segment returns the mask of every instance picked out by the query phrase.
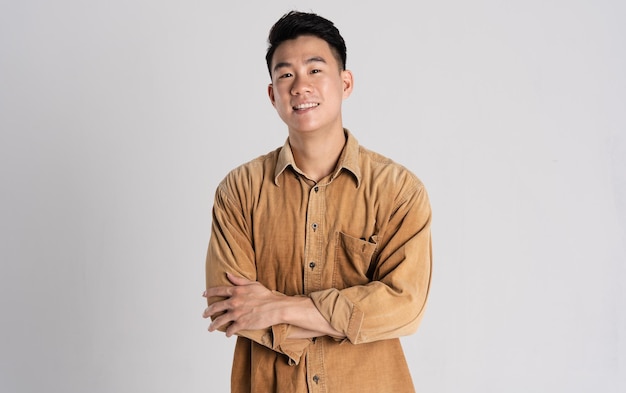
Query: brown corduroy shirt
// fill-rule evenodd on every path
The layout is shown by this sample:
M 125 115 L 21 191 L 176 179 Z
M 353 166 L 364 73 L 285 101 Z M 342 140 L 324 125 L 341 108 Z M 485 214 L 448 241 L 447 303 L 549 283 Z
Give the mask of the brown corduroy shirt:
M 380 155 L 361 147 L 353 136 L 346 130 L 347 141 L 334 172 L 317 183 L 307 180 L 296 165 L 288 141 L 280 148 L 235 169 L 219 184 L 214 201 L 212 231 L 206 262 L 207 287 L 230 285 L 225 273 L 229 272 L 259 282 L 270 289 L 291 296 L 308 296 L 331 325 L 346 336 L 344 341 L 322 336 L 316 339 L 288 339 L 290 325 L 278 325 L 264 330 L 240 332 L 236 342 L 231 380 L 231 392 L 285 393 L 320 392 L 361 393 L 414 392 L 413 384 L 398 337 L 414 333 L 422 317 L 429 289 L 431 272 L 431 209 L 426 191 L 420 180 L 405 168 Z M 218 299 L 210 297 L 209 304 Z

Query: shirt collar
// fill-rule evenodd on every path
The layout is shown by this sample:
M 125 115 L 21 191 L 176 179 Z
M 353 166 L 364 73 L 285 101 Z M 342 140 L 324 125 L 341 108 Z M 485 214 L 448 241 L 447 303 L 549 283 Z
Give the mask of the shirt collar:
M 337 168 L 331 177 L 331 181 L 335 179 L 340 173 L 344 169 L 352 173 L 355 179 L 357 188 L 360 186 L 361 176 L 359 165 L 359 145 L 357 140 L 348 130 L 344 128 L 344 132 L 346 136 L 347 140 L 338 162 Z M 289 142 L 288 137 L 285 143 L 279 153 L 274 174 L 275 185 L 280 186 L 279 179 L 280 175 L 289 167 L 301 174 L 303 173 L 297 168 Z

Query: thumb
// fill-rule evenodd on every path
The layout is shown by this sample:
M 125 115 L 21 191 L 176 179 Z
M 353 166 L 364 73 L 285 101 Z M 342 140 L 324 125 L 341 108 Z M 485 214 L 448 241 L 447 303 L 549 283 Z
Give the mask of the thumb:
M 238 286 L 243 285 L 247 285 L 253 282 L 243 277 L 238 277 L 234 275 L 231 273 L 227 273 L 227 277 L 229 281 L 233 284 Z

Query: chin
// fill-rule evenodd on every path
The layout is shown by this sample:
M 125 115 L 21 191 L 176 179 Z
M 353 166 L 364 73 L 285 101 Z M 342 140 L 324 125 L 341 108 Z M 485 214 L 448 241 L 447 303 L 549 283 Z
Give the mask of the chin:
M 293 126 L 289 128 L 294 132 L 299 133 L 311 133 L 316 131 L 320 129 L 320 127 L 318 126 Z

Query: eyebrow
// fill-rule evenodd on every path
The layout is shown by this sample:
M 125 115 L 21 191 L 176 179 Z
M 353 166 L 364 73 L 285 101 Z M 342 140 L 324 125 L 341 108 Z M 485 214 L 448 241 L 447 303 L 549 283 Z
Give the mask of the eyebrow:
M 305 64 L 315 63 L 316 62 L 320 62 L 325 64 L 327 63 L 325 59 L 319 56 L 315 56 L 310 58 L 305 61 Z M 287 62 L 279 62 L 274 66 L 273 71 L 274 72 L 281 68 L 291 67 L 292 65 L 291 63 Z

